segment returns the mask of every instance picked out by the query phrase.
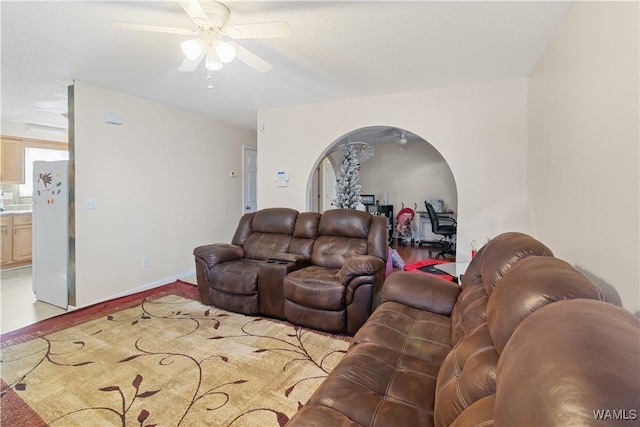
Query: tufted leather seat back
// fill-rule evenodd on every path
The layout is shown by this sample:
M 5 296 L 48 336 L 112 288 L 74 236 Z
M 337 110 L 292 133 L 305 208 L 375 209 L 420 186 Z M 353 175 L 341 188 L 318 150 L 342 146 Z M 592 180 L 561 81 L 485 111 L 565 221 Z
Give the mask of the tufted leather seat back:
M 319 267 L 340 269 L 348 258 L 360 255 L 373 255 L 386 261 L 386 221 L 384 217 L 377 217 L 365 212 L 348 209 L 338 209 L 324 212 L 321 217 L 318 226 L 318 236 L 313 246 L 312 259 L 312 264 Z
M 605 296 L 596 285 L 565 261 L 557 258 L 533 256 L 515 266 L 505 279 L 503 284 L 490 296 L 487 308 L 488 314 L 488 327 L 497 350 L 500 354 L 513 333 L 522 321 L 532 313 L 549 304 L 559 300 L 576 299 L 589 299 L 605 301 Z
M 520 261 L 530 256 L 544 256 L 553 257 L 552 251 L 539 241 L 528 235 L 516 232 L 508 232 L 499 235 L 483 246 L 473 259 L 464 275 L 462 283 L 462 289 L 452 313 L 452 342 L 456 343 L 467 333 L 486 321 L 486 308 L 489 296 L 509 270 Z
M 277 253 L 284 253 L 288 252 L 294 232 L 298 211 L 287 208 L 270 208 L 261 210 L 257 212 L 243 215 L 231 243 L 244 248 L 244 259 L 265 260 Z
M 516 232 L 504 233 L 487 243 L 480 265 L 482 280 L 487 294 L 491 295 L 492 291 L 500 282 L 507 272 L 520 261 L 531 256 L 546 256 L 553 257 L 552 251 L 542 243 L 528 235 Z
M 440 370 L 436 389 L 435 424 L 439 426 L 450 425 L 465 413 L 468 407 L 481 400 L 487 405 L 490 400 L 485 400 L 496 393 L 497 368 L 501 355 L 511 336 L 525 318 L 542 307 L 560 300 L 571 299 L 583 299 L 604 300 L 604 295 L 592 282 L 564 261 L 548 256 L 530 256 L 521 259 L 509 269 L 508 274 L 502 275 L 499 287 L 493 287 L 486 306 L 486 320 L 464 336 L 454 347 L 444 360 Z M 484 414 L 488 407 L 479 406 Z M 470 421 L 469 415 L 465 414 L 463 420 Z

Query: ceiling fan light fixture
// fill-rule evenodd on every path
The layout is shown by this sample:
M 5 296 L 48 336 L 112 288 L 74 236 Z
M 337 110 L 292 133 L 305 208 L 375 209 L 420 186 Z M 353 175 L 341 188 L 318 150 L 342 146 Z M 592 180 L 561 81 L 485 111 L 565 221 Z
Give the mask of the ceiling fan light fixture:
M 212 71 L 217 71 L 223 68 L 223 63 L 217 55 L 215 49 L 211 46 L 208 50 L 206 57 L 205 66 L 207 70 Z
M 236 55 L 236 49 L 230 44 L 221 40 L 217 40 L 212 43 L 218 58 L 224 63 L 232 62 Z
M 180 44 L 181 49 L 186 57 L 192 61 L 197 59 L 206 49 L 206 43 L 201 39 L 197 38 L 195 39 L 191 39 L 184 41 Z
M 401 145 L 405 145 L 408 141 L 406 135 L 406 134 L 403 130 L 401 133 L 400 131 L 399 139 L 398 137 L 397 142 Z

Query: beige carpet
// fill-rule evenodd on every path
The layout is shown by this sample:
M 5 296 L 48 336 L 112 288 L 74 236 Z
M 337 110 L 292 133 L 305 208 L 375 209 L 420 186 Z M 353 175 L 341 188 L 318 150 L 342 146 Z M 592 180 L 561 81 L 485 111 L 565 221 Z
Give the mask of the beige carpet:
M 17 395 L 50 426 L 282 426 L 309 397 L 342 357 L 348 345 L 347 340 L 318 333 L 280 322 L 222 311 L 176 295 L 169 295 L 153 300 L 145 299 L 140 305 L 25 342 L 2 348 L 0 370 L 4 386 L 1 404 L 7 394 Z

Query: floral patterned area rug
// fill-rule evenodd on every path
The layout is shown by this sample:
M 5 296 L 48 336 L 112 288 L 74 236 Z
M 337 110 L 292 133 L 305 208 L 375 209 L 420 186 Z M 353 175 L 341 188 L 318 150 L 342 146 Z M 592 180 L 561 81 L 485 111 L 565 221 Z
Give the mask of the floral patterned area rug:
M 39 334 L 31 331 L 28 339 L 17 337 L 2 343 L 0 367 L 2 386 L 0 401 L 3 426 L 43 425 L 58 426 L 282 426 L 308 398 L 344 355 L 349 343 L 347 337 L 318 333 L 283 322 L 231 313 L 204 305 L 183 295 L 165 294 L 146 296 L 135 305 L 65 328 Z

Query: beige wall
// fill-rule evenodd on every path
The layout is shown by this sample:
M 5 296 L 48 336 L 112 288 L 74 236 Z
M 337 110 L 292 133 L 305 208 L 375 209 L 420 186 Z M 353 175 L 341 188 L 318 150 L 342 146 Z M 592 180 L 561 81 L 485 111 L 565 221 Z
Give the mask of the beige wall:
M 67 133 L 49 132 L 40 132 L 27 129 L 27 125 L 24 123 L 20 123 L 2 120 L 0 134 L 8 136 L 13 136 L 27 138 L 63 142 L 67 142 L 68 138 Z
M 531 205 L 531 231 L 559 256 L 574 264 L 604 288 L 611 286 L 617 290 L 625 307 L 633 312 L 640 311 L 639 193 L 639 8 L 638 2 L 578 2 L 573 5 L 529 79 L 528 123 L 529 127 L 528 165 L 529 171 L 528 188 Z
M 353 130 L 368 126 L 385 125 L 406 129 L 417 134 L 436 148 L 448 163 L 455 179 L 458 193 L 458 260 L 469 259 L 471 239 L 482 241 L 489 237 L 508 230 L 528 231 L 528 209 L 526 193 L 526 141 L 527 137 L 526 112 L 526 79 L 490 83 L 284 108 L 262 110 L 258 112 L 258 126 L 265 125 L 265 131 L 258 134 L 258 207 L 287 206 L 301 210 L 310 209 L 309 190 L 313 171 L 332 143 Z M 275 173 L 279 170 L 288 170 L 290 179 L 287 188 L 276 188 Z
M 223 123 L 211 118 L 153 103 L 78 82 L 75 86 L 76 230 L 76 305 L 81 306 L 162 283 L 175 277 L 193 273 L 194 265 L 192 250 L 197 245 L 230 240 L 242 210 L 242 178 L 228 178 L 228 171 L 242 171 L 242 144 L 255 146 L 255 132 Z M 123 126 L 104 124 L 104 112 L 122 114 Z M 83 204 L 86 198 L 96 198 L 97 210 L 85 210 Z M 142 268 L 142 257 L 149 257 L 150 267 Z
M 424 201 L 428 198 L 435 197 L 443 199 L 448 207 L 457 212 L 457 200 L 456 185 L 449 166 L 437 150 L 428 143 L 421 141 L 419 142 L 409 142 L 403 146 L 394 143 L 384 144 L 375 144 L 375 156 L 361 164 L 360 179 L 363 194 L 374 194 L 381 204 L 383 200 L 383 192 L 389 192 L 389 203 L 393 205 L 395 215 L 401 209 L 402 204 L 413 209 L 415 203 L 418 211 L 425 211 Z

